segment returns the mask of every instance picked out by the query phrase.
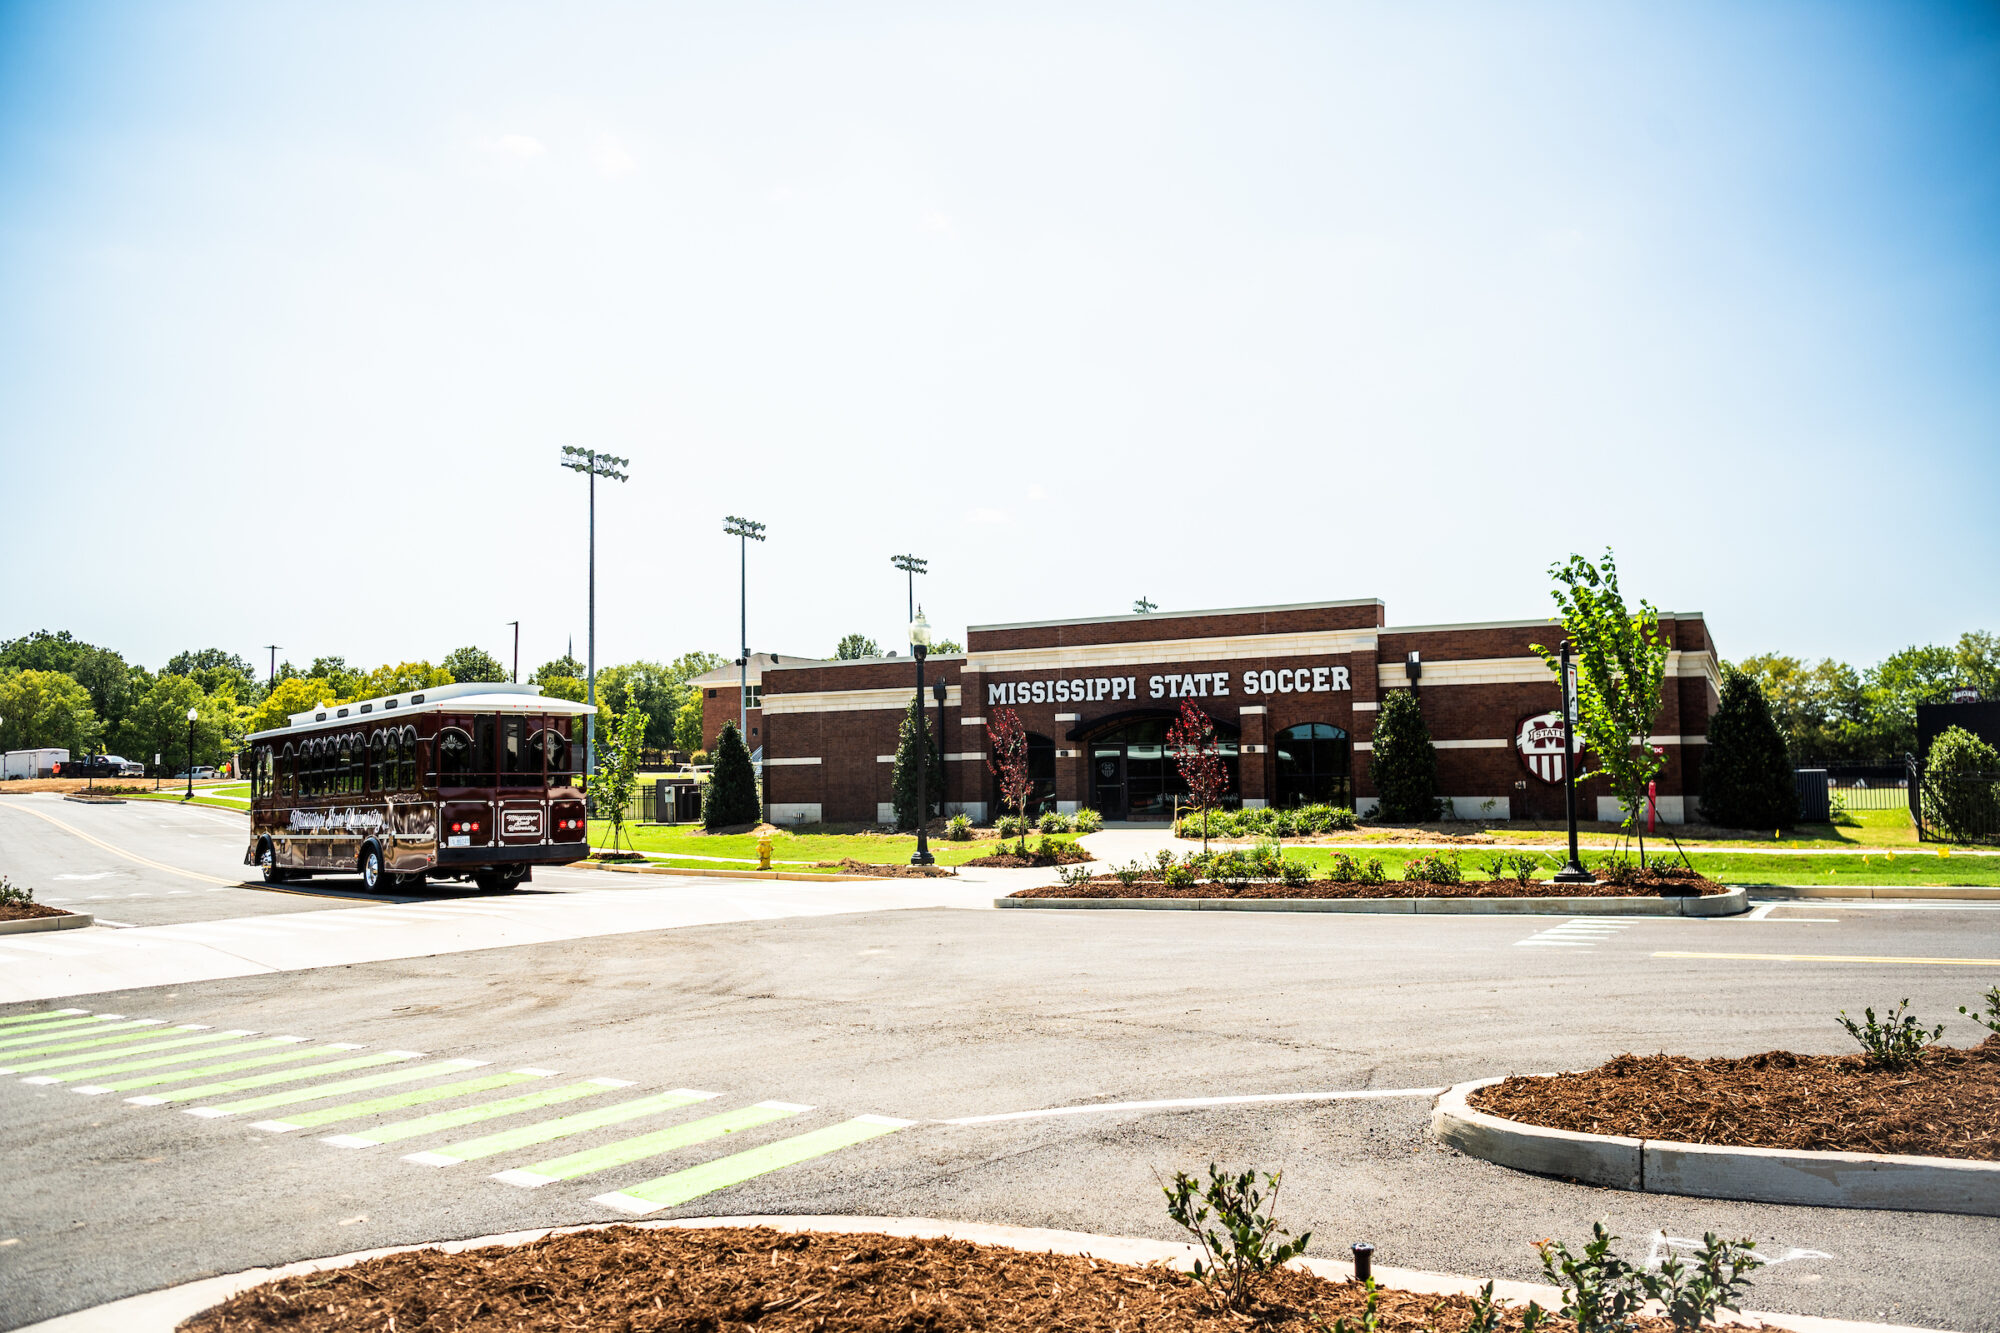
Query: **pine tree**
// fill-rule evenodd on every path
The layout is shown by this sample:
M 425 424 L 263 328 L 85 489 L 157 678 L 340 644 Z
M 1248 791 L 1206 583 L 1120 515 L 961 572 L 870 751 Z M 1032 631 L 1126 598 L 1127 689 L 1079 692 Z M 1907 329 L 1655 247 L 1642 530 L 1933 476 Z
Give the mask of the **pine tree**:
M 922 695 L 914 695 L 900 727 L 892 780 L 892 795 L 897 829 L 912 832 L 917 826 L 917 748 L 919 735 L 923 737 L 928 759 L 927 796 L 934 814 L 941 807 L 944 795 L 944 768 L 936 738 L 924 724 Z
M 1798 806 L 1795 779 L 1785 738 L 1757 681 L 1745 673 L 1729 668 L 1723 682 L 1718 710 L 1710 719 L 1699 775 L 1701 816 L 1706 823 L 1725 827 L 1763 830 L 1789 827 L 1797 820 Z
M 1402 823 L 1430 821 L 1439 818 L 1440 806 L 1435 751 L 1415 690 L 1392 690 L 1383 694 L 1374 727 L 1369 769 L 1380 800 L 1380 816 L 1385 820 Z
M 703 803 L 704 827 L 711 831 L 726 826 L 756 823 L 762 815 L 756 778 L 746 746 L 735 721 L 723 724 L 713 758 L 713 767 Z

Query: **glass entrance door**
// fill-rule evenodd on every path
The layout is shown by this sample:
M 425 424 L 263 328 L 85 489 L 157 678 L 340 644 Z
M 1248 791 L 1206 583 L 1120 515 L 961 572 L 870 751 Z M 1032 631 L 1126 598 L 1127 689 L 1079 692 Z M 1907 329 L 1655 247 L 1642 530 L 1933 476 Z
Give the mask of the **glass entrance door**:
M 1105 745 L 1092 747 L 1093 805 L 1106 820 L 1122 820 L 1126 818 L 1125 747 L 1118 745 Z

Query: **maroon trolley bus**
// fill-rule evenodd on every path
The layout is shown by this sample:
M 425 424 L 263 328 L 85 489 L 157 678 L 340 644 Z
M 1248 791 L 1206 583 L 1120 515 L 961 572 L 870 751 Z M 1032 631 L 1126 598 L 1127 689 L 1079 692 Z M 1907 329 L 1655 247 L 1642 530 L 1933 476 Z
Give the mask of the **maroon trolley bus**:
M 533 865 L 566 864 L 588 856 L 586 813 L 573 731 L 591 706 L 541 695 L 540 686 L 467 682 L 295 713 L 289 726 L 247 736 L 252 794 L 250 843 L 244 862 L 260 866 L 266 883 L 284 883 L 321 874 L 359 874 L 369 888 L 422 884 L 426 878 L 472 880 L 485 889 L 512 888 L 530 879 Z

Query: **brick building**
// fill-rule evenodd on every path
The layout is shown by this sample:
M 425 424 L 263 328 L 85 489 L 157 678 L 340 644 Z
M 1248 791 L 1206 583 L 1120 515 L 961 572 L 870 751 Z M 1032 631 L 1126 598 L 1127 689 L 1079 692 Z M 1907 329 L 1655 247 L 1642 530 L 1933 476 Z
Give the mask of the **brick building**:
M 713 752 L 724 723 L 742 720 L 747 727 L 746 743 L 754 757 L 763 744 L 761 694 L 764 672 L 776 664 L 820 664 L 818 660 L 756 652 L 747 663 L 748 708 L 746 717 L 739 713 L 739 695 L 744 693 L 745 668 L 734 662 L 691 679 L 688 684 L 702 690 L 702 749 Z
M 986 762 L 984 723 L 994 708 L 1013 707 L 1030 733 L 1030 761 L 1040 805 L 1066 811 L 1089 805 L 1109 819 L 1167 819 L 1181 788 L 1164 732 L 1184 698 L 1191 698 L 1215 720 L 1238 799 L 1246 806 L 1329 801 L 1368 811 L 1376 804 L 1366 754 L 1383 691 L 1417 687 L 1436 748 L 1441 788 L 1464 818 L 1560 818 L 1560 737 L 1550 732 L 1560 691 L 1531 644 L 1558 642 L 1560 628 L 1546 620 L 1396 627 L 1387 624 L 1383 602 L 1368 600 L 971 626 L 966 653 L 927 660 L 925 708 L 933 726 L 941 725 L 947 777 L 946 808 L 983 822 L 1000 809 Z M 768 663 L 760 673 L 766 797 L 774 823 L 889 821 L 893 751 L 915 679 L 910 658 Z M 1660 817 L 1680 823 L 1697 789 L 1700 747 L 1719 697 L 1719 661 L 1700 614 L 1662 615 L 1669 652 L 1662 708 L 1651 741 L 1667 754 L 1657 787 Z M 1616 802 L 1598 796 L 1597 818 L 1617 818 Z M 928 688 L 941 679 L 947 688 L 941 711 Z

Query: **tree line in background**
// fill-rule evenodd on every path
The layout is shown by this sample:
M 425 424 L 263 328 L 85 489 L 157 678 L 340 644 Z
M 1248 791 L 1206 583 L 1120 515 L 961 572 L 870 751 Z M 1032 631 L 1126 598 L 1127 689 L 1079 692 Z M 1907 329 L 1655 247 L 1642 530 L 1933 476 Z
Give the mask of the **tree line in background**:
M 1891 765 L 1916 748 L 1916 705 L 1949 702 L 1953 689 L 1975 688 L 1982 699 L 2000 698 L 2000 636 L 1986 630 L 1963 633 L 1955 645 L 1910 646 L 1863 670 L 1829 658 L 1810 666 L 1800 658 L 1769 652 L 1730 664 L 1757 683 L 1785 739 L 1789 758 L 1796 766 L 1818 760 Z
M 160 754 L 164 764 L 179 767 L 188 762 L 188 709 L 195 708 L 194 763 L 211 766 L 226 761 L 246 734 L 285 725 L 291 714 L 331 704 L 462 682 L 505 682 L 511 675 L 498 658 L 478 647 L 460 648 L 437 662 L 407 661 L 368 669 L 350 666 L 343 657 L 318 657 L 305 669 L 284 661 L 267 681 L 242 656 L 217 648 L 178 653 L 158 670 L 127 662 L 117 651 L 77 640 L 68 631 L 39 631 L 0 643 L 0 750 L 61 747 L 78 756 L 104 750 L 143 763 Z M 692 752 L 701 744 L 701 692 L 688 681 L 723 664 L 718 654 L 691 651 L 668 664 L 643 660 L 606 667 L 597 673 L 597 699 L 607 718 L 637 710 L 645 718 L 644 747 Z M 567 655 L 542 665 L 529 678 L 550 696 L 583 701 L 587 692 L 584 664 Z

